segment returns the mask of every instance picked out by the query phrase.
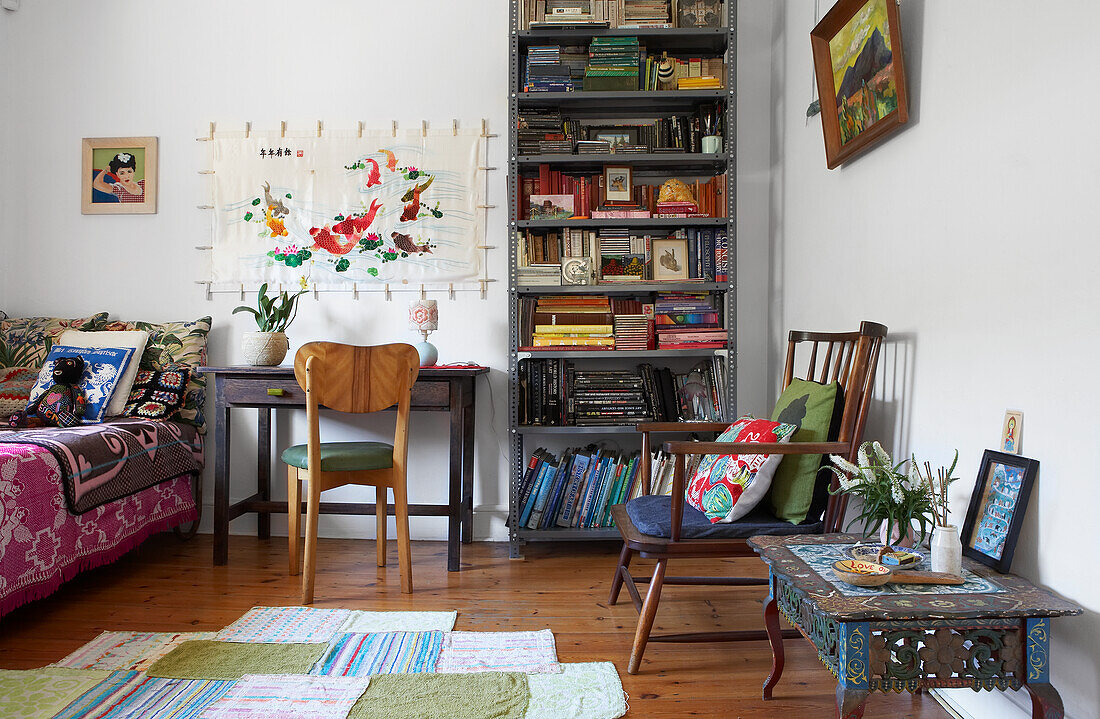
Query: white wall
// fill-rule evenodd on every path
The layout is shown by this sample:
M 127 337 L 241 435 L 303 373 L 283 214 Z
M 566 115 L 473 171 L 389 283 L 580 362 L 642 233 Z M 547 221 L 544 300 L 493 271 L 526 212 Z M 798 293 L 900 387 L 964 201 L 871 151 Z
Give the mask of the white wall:
M 256 130 L 276 127 L 279 120 L 308 124 L 321 118 L 331 128 L 361 120 L 373 126 L 418 125 L 421 119 L 447 127 L 453 117 L 471 125 L 484 117 L 501 137 L 490 142 L 490 164 L 503 169 L 491 176 L 487 244 L 505 247 L 508 40 L 507 3 L 353 0 L 155 3 L 126 0 L 92 3 L 75 0 L 24 0 L 18 13 L 0 12 L 0 88 L 3 98 L 0 155 L 9 171 L 0 173 L 0 238 L 17 252 L 4 254 L 0 304 L 12 315 L 47 314 L 70 315 L 104 309 L 123 319 L 172 320 L 214 315 L 209 357 L 212 365 L 239 362 L 239 333 L 249 329 L 247 316 L 230 314 L 240 297 L 219 294 L 210 302 L 194 281 L 205 278 L 205 258 L 192 247 L 210 243 L 209 214 L 194 208 L 207 197 L 203 167 L 204 147 L 193 139 L 214 119 L 224 128 L 248 120 Z M 755 63 L 742 70 L 742 235 L 742 300 L 739 331 L 743 367 L 739 382 L 742 408 L 761 412 L 771 403 L 766 378 L 766 263 L 769 121 L 759 109 L 769 103 L 770 10 L 758 7 L 744 10 L 742 49 Z M 506 254 L 491 252 L 490 275 L 498 279 L 483 302 L 475 293 L 440 300 L 440 330 L 432 336 L 443 361 L 472 360 L 493 368 L 489 380 L 479 380 L 475 505 L 479 510 L 475 537 L 503 538 L 506 503 L 507 351 Z M 79 211 L 80 137 L 154 135 L 160 138 L 160 198 L 158 214 L 143 216 L 82 216 Z M 291 349 L 316 338 L 368 344 L 410 338 L 404 323 L 407 295 L 396 294 L 390 304 L 374 293 L 353 301 L 349 294 L 307 297 L 291 332 Z M 415 503 L 446 500 L 446 416 L 415 413 L 411 424 L 410 497 Z M 234 428 L 234 499 L 250 494 L 255 441 L 251 412 L 237 411 Z M 325 517 L 321 534 L 373 537 L 372 518 Z M 277 448 L 303 439 L 301 417 L 278 418 Z M 446 530 L 443 518 L 413 519 L 414 538 L 443 538 Z M 385 423 L 331 421 L 332 438 L 347 438 L 364 427 L 381 430 Z M 370 500 L 370 489 L 334 490 L 334 498 Z M 234 521 L 233 532 L 250 531 L 249 517 Z M 280 464 L 275 464 L 276 493 L 282 495 Z M 207 528 L 212 490 L 207 471 Z
M 1083 719 L 1100 717 L 1100 597 L 1093 572 L 1078 561 L 1098 551 L 1096 509 L 1100 501 L 1092 427 L 1095 416 L 1094 363 L 1100 348 L 1095 316 L 1100 307 L 1093 278 L 1100 256 L 1096 194 L 1100 147 L 1089 128 L 1100 107 L 1092 75 L 1100 60 L 1092 32 L 1100 20 L 1100 5 L 1082 0 L 1063 0 L 1041 4 L 985 0 L 963 3 L 904 1 L 901 20 L 912 101 L 910 125 L 859 159 L 835 171 L 826 170 L 820 119 L 804 120 L 810 97 L 811 57 L 808 34 L 815 23 L 811 2 L 778 3 L 777 38 L 773 55 L 773 270 L 781 301 L 772 304 L 774 328 L 853 328 L 863 318 L 887 323 L 893 339 L 883 365 L 868 434 L 901 453 L 946 463 L 957 446 L 962 478 L 952 495 L 953 517 L 961 524 L 983 449 L 996 445 L 1005 408 L 1024 411 L 1023 453 L 1042 462 L 1012 570 L 1085 606 L 1085 616 L 1053 621 L 1052 680 L 1065 702 L 1067 716 Z M 973 716 L 1006 716 L 991 696 L 959 689 L 951 694 Z M 1012 697 L 1023 707 L 1027 695 Z

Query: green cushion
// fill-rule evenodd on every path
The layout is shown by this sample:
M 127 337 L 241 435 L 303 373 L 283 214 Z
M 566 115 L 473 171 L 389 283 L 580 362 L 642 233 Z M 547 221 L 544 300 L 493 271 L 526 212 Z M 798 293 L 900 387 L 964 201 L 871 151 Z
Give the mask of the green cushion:
M 840 384 L 836 382 L 826 385 L 794 378 L 777 401 L 771 420 L 798 425 L 799 428 L 792 438 L 792 444 L 803 442 L 823 442 L 829 440 Z M 779 519 L 795 524 L 804 522 L 810 512 L 822 459 L 821 455 L 785 455 L 774 475 L 768 501 L 774 515 Z
M 393 445 L 379 442 L 336 442 L 334 443 L 322 443 L 320 447 L 321 461 L 321 471 L 356 471 L 389 468 L 393 465 Z M 282 453 L 281 458 L 284 463 L 304 469 L 308 468 L 307 454 L 308 450 L 306 443 L 289 447 Z

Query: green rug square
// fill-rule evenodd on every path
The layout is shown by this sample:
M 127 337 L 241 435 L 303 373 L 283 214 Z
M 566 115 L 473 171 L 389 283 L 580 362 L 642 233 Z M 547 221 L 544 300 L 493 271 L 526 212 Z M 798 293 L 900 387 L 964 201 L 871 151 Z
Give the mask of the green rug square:
M 518 673 L 484 672 L 469 674 L 391 674 L 371 676 L 368 688 L 349 713 L 346 719 L 489 719 L 524 719 L 530 697 L 527 675 Z
M 38 719 L 54 716 L 85 692 L 106 679 L 111 672 L 103 670 L 84 670 L 48 667 L 40 669 L 22 671 L 14 670 L 0 670 L 0 717 L 7 719 Z
M 236 680 L 247 674 L 269 675 L 274 674 L 307 674 L 326 649 L 327 644 L 251 643 L 226 642 L 211 640 L 186 641 L 153 664 L 146 672 L 149 676 L 162 678 Z

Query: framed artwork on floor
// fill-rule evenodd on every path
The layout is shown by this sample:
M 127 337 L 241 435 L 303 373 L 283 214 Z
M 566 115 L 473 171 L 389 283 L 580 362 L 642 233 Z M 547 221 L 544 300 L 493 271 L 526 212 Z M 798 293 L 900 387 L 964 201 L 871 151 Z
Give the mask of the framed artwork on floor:
M 1039 461 L 1001 452 L 985 450 L 962 530 L 963 554 L 1004 574 L 1009 570 L 1028 501 L 1039 467 Z
M 811 42 L 824 136 L 827 166 L 832 169 L 862 153 L 908 122 L 908 99 L 898 7 L 892 0 L 839 0 L 811 32 Z
M 81 213 L 86 214 L 152 214 L 157 212 L 157 137 L 116 137 L 112 138 L 83 138 L 82 145 Z

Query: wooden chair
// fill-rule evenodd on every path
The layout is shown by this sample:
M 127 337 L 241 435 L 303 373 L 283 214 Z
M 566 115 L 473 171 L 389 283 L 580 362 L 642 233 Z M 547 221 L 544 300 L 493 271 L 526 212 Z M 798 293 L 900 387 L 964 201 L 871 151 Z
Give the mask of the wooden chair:
M 748 577 L 665 577 L 666 565 L 670 558 L 722 558 L 754 555 L 745 540 L 753 534 L 807 534 L 839 531 L 846 505 L 846 495 L 829 496 L 823 520 L 794 525 L 777 519 L 760 508 L 734 523 L 711 525 L 703 513 L 685 503 L 685 456 L 701 454 L 839 454 L 854 462 L 868 413 L 879 352 L 888 328 L 878 323 L 863 322 L 858 332 L 838 333 L 790 331 L 783 382 L 785 389 L 795 376 L 795 358 L 797 346 L 807 343 L 812 345 L 805 379 L 821 382 L 839 381 L 843 389 L 843 412 L 836 441 L 813 443 L 758 444 L 677 441 L 665 442 L 662 449 L 675 457 L 672 497 L 638 497 L 629 503 L 612 506 L 612 515 L 625 543 L 612 581 L 609 604 L 615 604 L 624 582 L 640 616 L 628 668 L 629 674 L 637 674 L 647 642 L 739 641 L 767 639 L 765 630 L 713 632 L 650 636 L 664 584 L 744 586 L 769 584 L 767 579 Z M 649 457 L 651 432 L 721 432 L 729 423 L 691 423 L 641 423 L 637 428 L 642 434 L 642 457 Z M 634 554 L 658 560 L 651 578 L 636 578 L 627 571 Z M 646 523 L 649 533 L 643 532 L 632 517 L 642 518 L 641 511 L 658 517 L 658 528 Z M 643 491 L 649 491 L 649 462 L 643 462 L 641 476 Z M 828 486 L 831 473 L 821 471 L 819 491 Z M 764 621 L 778 629 L 778 614 L 773 611 Z M 643 602 L 636 582 L 650 582 Z M 823 364 L 818 370 L 819 347 L 825 347 Z M 786 630 L 783 636 L 798 637 L 796 630 Z
M 414 347 L 405 343 L 374 346 L 354 346 L 328 342 L 312 342 L 300 348 L 295 357 L 295 377 L 306 394 L 308 443 L 287 448 L 280 457 L 288 466 L 289 562 L 291 575 L 298 575 L 301 502 L 301 481 L 307 484 L 307 509 L 304 570 L 302 581 L 302 604 L 313 603 L 320 492 L 348 484 L 370 485 L 376 487 L 377 565 L 386 566 L 387 488 L 393 491 L 398 539 L 399 566 L 402 592 L 412 593 L 412 577 L 406 478 L 407 440 L 412 386 L 419 372 L 419 357 Z M 349 442 L 321 443 L 319 429 L 319 405 L 339 412 L 366 413 L 387 409 L 397 405 L 397 415 L 393 445 L 377 442 Z

